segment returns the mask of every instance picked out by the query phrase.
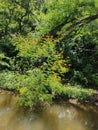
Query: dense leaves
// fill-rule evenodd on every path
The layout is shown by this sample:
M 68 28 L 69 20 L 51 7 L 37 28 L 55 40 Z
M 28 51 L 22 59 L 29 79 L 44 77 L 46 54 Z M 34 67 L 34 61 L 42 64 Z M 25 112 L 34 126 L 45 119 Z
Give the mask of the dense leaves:
M 53 99 L 58 96 L 62 98 L 65 94 L 69 98 L 76 98 L 80 100 L 92 100 L 94 91 L 90 89 L 83 89 L 89 87 L 94 89 L 98 89 L 98 0 L 87 0 L 89 1 L 81 0 L 50 0 L 29 0 L 25 1 L 21 0 L 0 0 L 0 86 L 7 88 L 12 89 L 18 92 L 19 96 L 19 104 L 31 107 L 41 102 L 47 103 L 51 103 Z M 82 87 L 73 87 L 78 85 Z

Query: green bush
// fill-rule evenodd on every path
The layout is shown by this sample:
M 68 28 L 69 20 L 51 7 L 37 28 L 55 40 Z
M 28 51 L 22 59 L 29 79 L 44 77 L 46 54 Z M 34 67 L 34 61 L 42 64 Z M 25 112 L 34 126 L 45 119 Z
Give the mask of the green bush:
M 14 59 L 14 70 L 20 72 L 25 73 L 27 71 L 32 70 L 37 67 L 43 70 L 43 72 L 48 73 L 57 73 L 61 75 L 64 74 L 69 71 L 69 68 L 68 63 L 70 59 L 69 60 L 63 57 L 62 52 L 58 52 L 56 45 L 57 46 L 56 40 L 52 37 L 54 36 L 47 36 L 44 38 L 35 38 L 28 34 L 28 36 L 24 36 L 26 37 L 19 35 L 19 36 L 12 39 L 12 44 L 16 47 L 16 51 L 18 51 L 18 53 L 16 57 Z
M 96 84 L 94 85 L 98 85 L 98 73 L 96 73 L 92 75 L 92 81 Z
M 27 75 L 17 74 L 16 74 L 12 72 L 4 72 L 0 74 L 0 86 L 3 86 L 3 88 L 7 88 L 16 90 L 19 94 L 19 98 L 18 101 L 19 105 L 29 106 L 30 107 L 34 106 L 39 102 L 47 103 L 51 103 L 53 98 L 54 98 L 56 94 L 60 94 L 61 93 L 60 88 L 61 90 L 62 84 L 60 82 L 60 78 L 56 75 L 49 75 L 49 76 L 44 73 L 39 69 L 37 68 L 32 71 L 27 73 Z
M 65 87 L 63 90 L 62 94 L 68 96 L 68 98 L 78 99 L 76 100 L 84 102 L 88 101 L 90 102 L 94 101 L 94 100 L 93 96 L 96 91 L 92 89 L 86 89 L 79 87 L 81 86 L 75 86 L 77 87 L 73 86 L 68 86 L 70 87 Z
M 11 67 L 11 60 L 8 56 L 7 58 L 3 53 L 0 53 L 0 70 L 6 69 L 10 69 Z
M 87 101 L 92 102 L 93 100 L 93 95 L 96 91 L 92 89 L 83 89 L 82 87 L 78 86 L 74 87 L 76 86 L 65 85 L 64 87 L 61 83 L 61 78 L 56 74 L 52 74 L 48 75 L 44 73 L 43 72 L 43 71 L 37 68 L 36 69 L 29 71 L 26 75 L 20 74 L 16 74 L 12 72 L 6 72 L 0 73 L 0 86 L 4 87 L 2 88 L 8 88 L 17 91 L 19 96 L 18 101 L 19 105 L 22 105 L 28 107 L 36 106 L 39 103 L 48 104 L 52 103 L 53 99 L 55 99 L 57 96 L 62 97 L 68 97 L 68 99 L 73 98 L 73 99 L 77 99 L 80 101 L 86 102 Z

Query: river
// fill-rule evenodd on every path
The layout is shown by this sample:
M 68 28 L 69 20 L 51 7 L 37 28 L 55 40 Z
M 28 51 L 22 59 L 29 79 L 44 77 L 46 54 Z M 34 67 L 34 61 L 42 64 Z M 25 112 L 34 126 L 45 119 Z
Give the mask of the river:
M 22 108 L 18 107 L 16 103 L 16 97 L 12 94 L 8 92 L 2 92 L 4 93 L 0 93 L 0 130 L 98 130 L 98 109 L 96 109 L 90 106 L 83 106 L 81 107 L 78 105 L 73 104 L 69 103 L 64 103 L 51 105 L 51 106 L 46 108 L 45 110 L 38 112 L 33 111 L 31 112 Z

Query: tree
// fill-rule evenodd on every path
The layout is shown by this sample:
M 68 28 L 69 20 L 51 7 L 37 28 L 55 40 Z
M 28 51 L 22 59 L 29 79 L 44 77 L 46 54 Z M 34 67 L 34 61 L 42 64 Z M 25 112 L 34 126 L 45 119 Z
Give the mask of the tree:
M 0 28 L 0 35 L 2 36 L 7 35 L 11 35 L 19 33 L 26 34 L 31 31 L 34 31 L 34 29 L 37 25 L 38 23 L 37 16 L 39 3 L 41 7 L 41 3 L 42 5 L 41 1 L 36 3 L 34 0 L 26 0 L 25 2 L 22 0 L 4 0 L 6 1 L 0 0 L 0 25 L 1 23 Z

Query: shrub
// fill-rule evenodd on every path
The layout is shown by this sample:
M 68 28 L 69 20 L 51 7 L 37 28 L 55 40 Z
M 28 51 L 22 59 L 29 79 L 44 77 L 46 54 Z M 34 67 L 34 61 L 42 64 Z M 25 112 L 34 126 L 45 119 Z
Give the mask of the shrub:
M 69 87 L 65 87 L 62 92 L 62 94 L 68 96 L 68 98 L 78 99 L 78 101 L 80 101 L 84 102 L 88 101 L 92 102 L 94 100 L 93 95 L 96 91 L 92 89 L 86 89 L 82 88 L 79 86 L 72 86 L 74 87 L 70 86 Z
M 34 69 L 34 70 L 30 72 L 30 70 L 26 75 L 20 74 L 16 74 L 12 72 L 4 72 L 0 74 L 0 86 L 3 86 L 5 88 L 14 89 L 19 93 L 19 97 L 18 101 L 19 105 L 29 106 L 30 107 L 34 106 L 39 102 L 47 103 L 51 103 L 53 98 L 55 97 L 55 94 L 61 94 L 60 89 L 62 86 L 60 82 L 60 78 L 56 75 L 49 75 L 49 76 L 44 73 L 39 69 L 38 68 Z
M 11 65 L 11 59 L 7 57 L 2 53 L 0 53 L 0 70 L 6 69 L 10 69 Z

